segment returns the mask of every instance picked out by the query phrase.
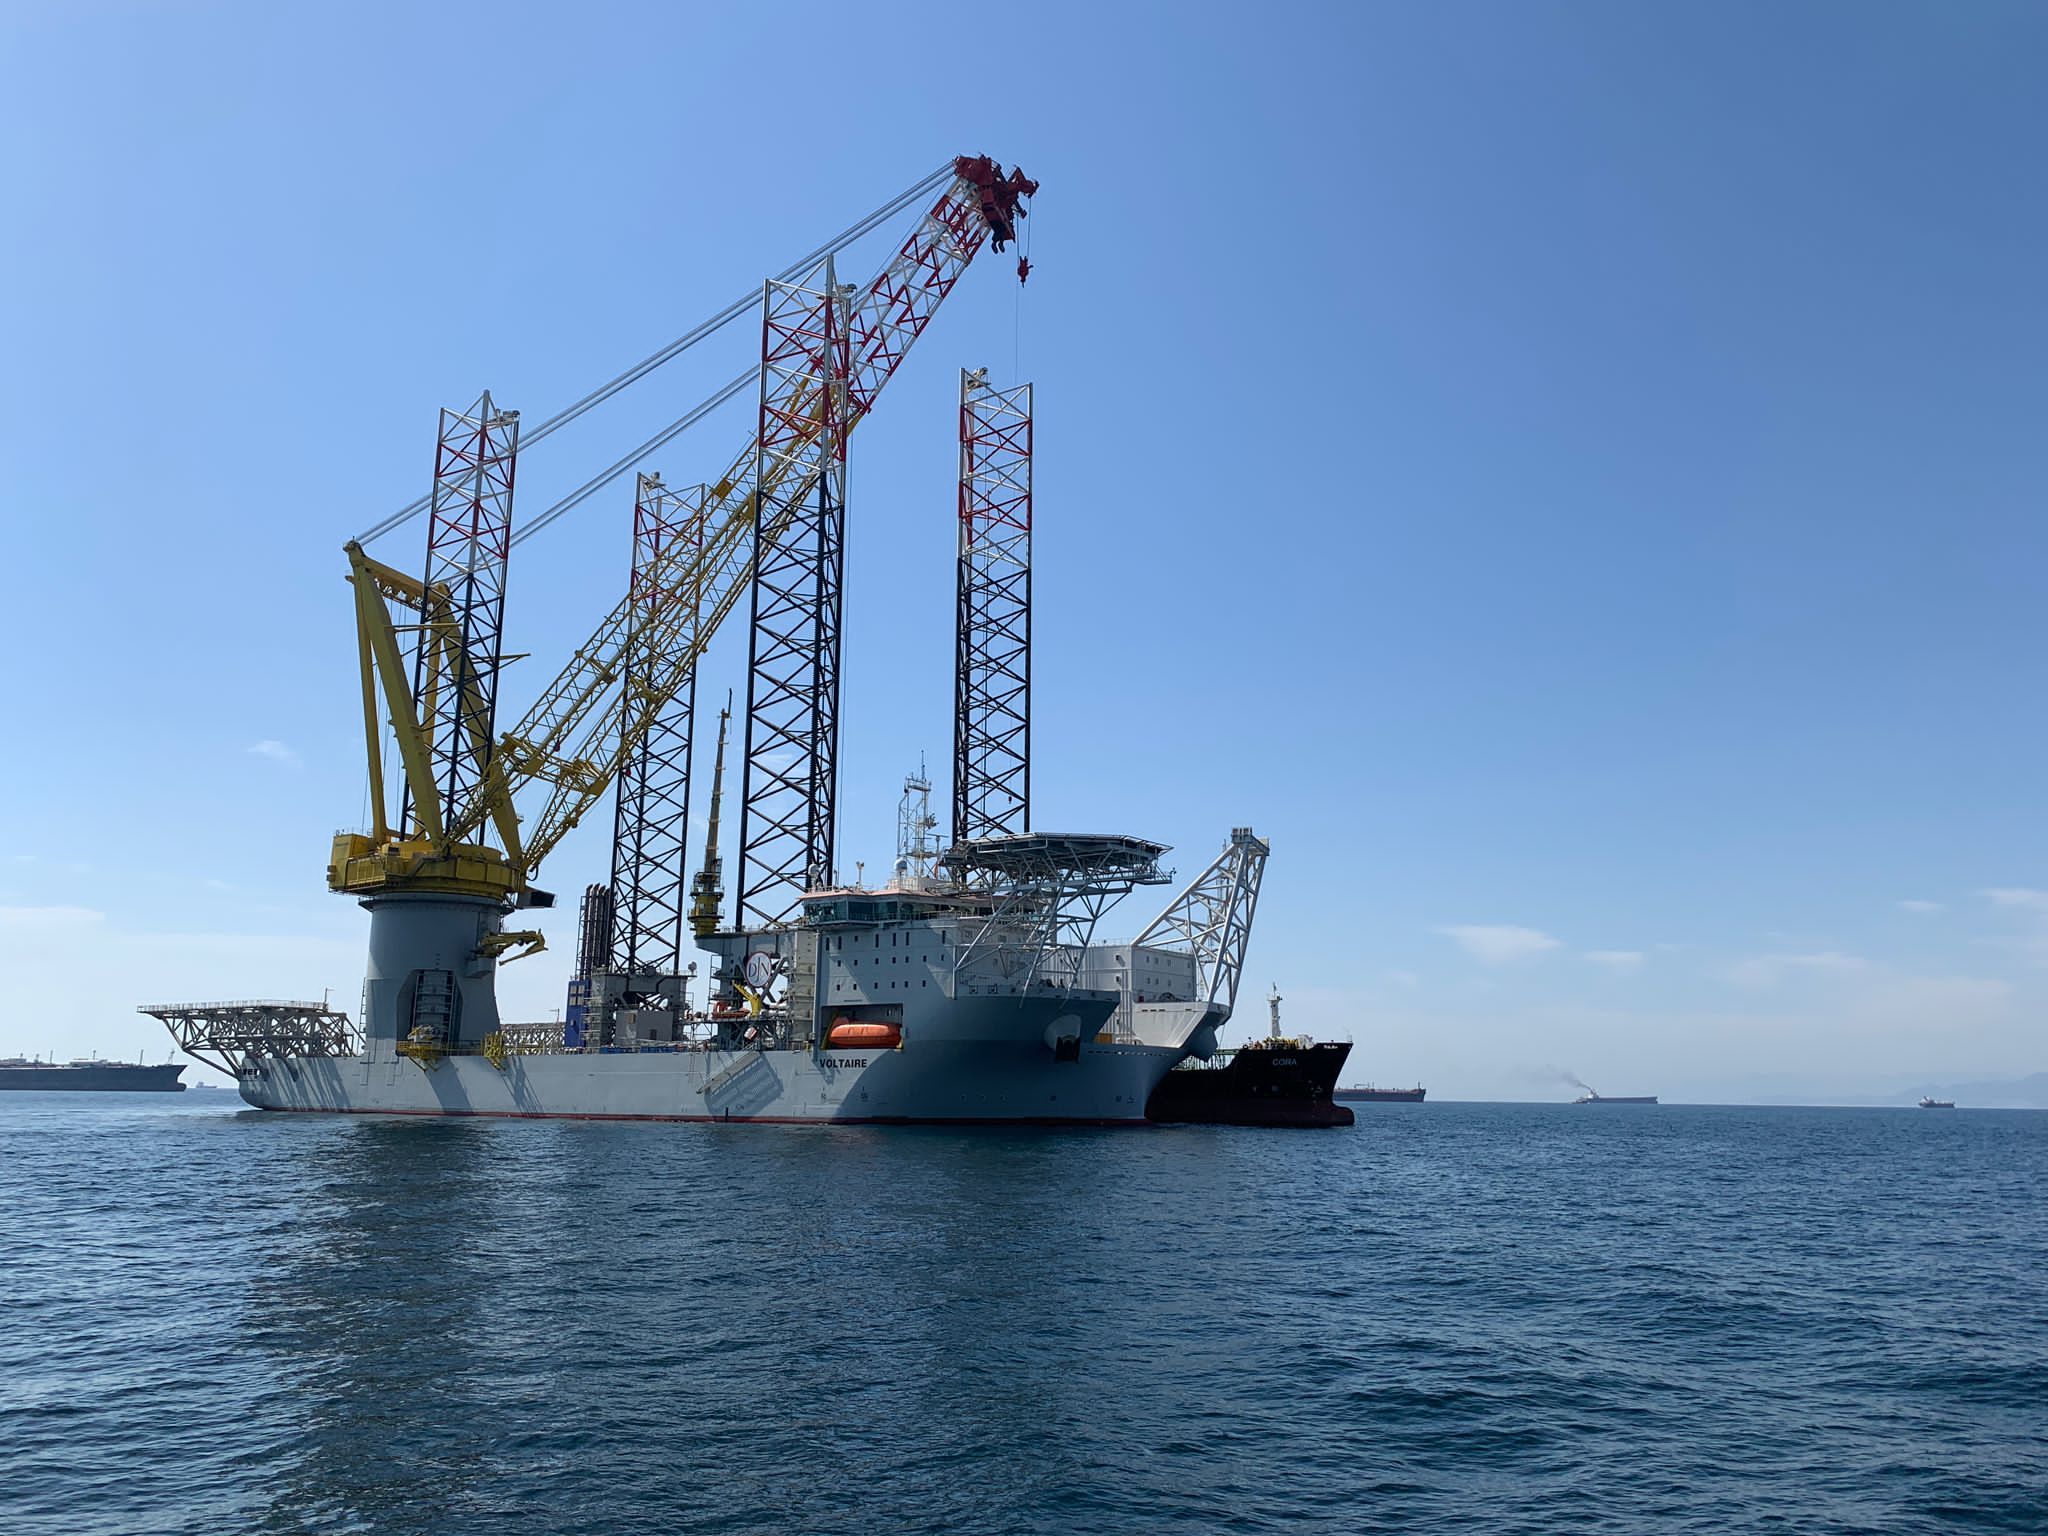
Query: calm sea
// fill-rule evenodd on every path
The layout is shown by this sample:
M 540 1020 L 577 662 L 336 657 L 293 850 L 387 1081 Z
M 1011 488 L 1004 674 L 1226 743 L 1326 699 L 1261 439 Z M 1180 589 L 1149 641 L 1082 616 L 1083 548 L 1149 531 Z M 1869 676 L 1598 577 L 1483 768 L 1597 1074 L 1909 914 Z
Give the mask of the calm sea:
M 323 1119 L 257 1115 L 229 1097 L 7 1095 L 0 1103 L 0 1529 L 11 1536 L 261 1532 L 1735 1532 L 2048 1531 L 2048 1113 L 1458 1105 L 1362 1106 L 1354 1131 L 967 1132 Z

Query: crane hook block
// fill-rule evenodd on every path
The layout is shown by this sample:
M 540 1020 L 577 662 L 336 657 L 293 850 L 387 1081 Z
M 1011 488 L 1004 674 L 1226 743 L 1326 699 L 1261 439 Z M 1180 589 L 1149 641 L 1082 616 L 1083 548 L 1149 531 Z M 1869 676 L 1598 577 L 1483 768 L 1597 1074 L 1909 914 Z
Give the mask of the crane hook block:
M 1014 166 L 1006 176 L 999 162 L 987 156 L 960 156 L 955 161 L 956 174 L 974 186 L 983 218 L 994 236 L 993 249 L 1000 254 L 1016 237 L 1016 223 L 1028 214 L 1023 202 L 1039 190 L 1039 185 Z

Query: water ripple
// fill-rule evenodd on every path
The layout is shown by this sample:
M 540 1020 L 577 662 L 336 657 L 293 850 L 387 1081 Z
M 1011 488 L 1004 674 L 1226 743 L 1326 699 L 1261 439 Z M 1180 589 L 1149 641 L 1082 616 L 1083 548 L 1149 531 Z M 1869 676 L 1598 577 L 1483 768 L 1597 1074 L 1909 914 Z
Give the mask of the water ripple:
M 401 1122 L 258 1116 L 198 1100 L 22 1095 L 0 1103 L 0 1235 L 11 1301 L 0 1343 L 0 1528 L 15 1536 L 552 1532 L 1895 1532 L 2048 1530 L 2048 1115 L 1427 1105 L 1366 1111 L 1350 1134 L 1180 1130 L 1147 1135 Z

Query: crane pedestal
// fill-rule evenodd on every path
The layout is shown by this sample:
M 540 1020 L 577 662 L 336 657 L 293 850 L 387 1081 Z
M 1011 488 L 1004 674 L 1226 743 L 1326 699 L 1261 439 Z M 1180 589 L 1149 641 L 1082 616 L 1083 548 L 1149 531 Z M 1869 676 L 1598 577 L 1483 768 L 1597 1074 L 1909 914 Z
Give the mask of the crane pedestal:
M 441 892 L 386 891 L 360 900 L 372 917 L 361 1021 L 365 1055 L 374 1062 L 404 1055 L 423 1061 L 450 1051 L 475 1051 L 500 1027 L 494 980 L 497 961 L 488 944 L 502 929 L 505 913 L 502 897 Z

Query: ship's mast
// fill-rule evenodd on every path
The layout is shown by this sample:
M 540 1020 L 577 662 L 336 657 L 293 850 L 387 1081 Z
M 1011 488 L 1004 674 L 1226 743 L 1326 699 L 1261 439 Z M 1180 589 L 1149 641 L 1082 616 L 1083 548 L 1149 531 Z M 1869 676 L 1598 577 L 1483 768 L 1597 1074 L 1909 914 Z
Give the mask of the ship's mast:
M 913 889 L 924 889 L 939 852 L 932 834 L 938 823 L 930 810 L 930 783 L 922 758 L 919 771 L 905 778 L 902 798 L 899 803 L 896 874 L 899 882 Z
M 1276 1040 L 1281 1038 L 1280 1005 L 1283 999 L 1275 984 L 1269 995 L 1269 1014 L 1270 1018 L 1269 1037 Z
M 722 863 L 718 849 L 722 801 L 722 778 L 731 702 L 730 693 L 726 705 L 720 712 L 704 862 L 693 883 L 689 918 L 692 934 L 701 938 L 716 932 L 723 898 Z

